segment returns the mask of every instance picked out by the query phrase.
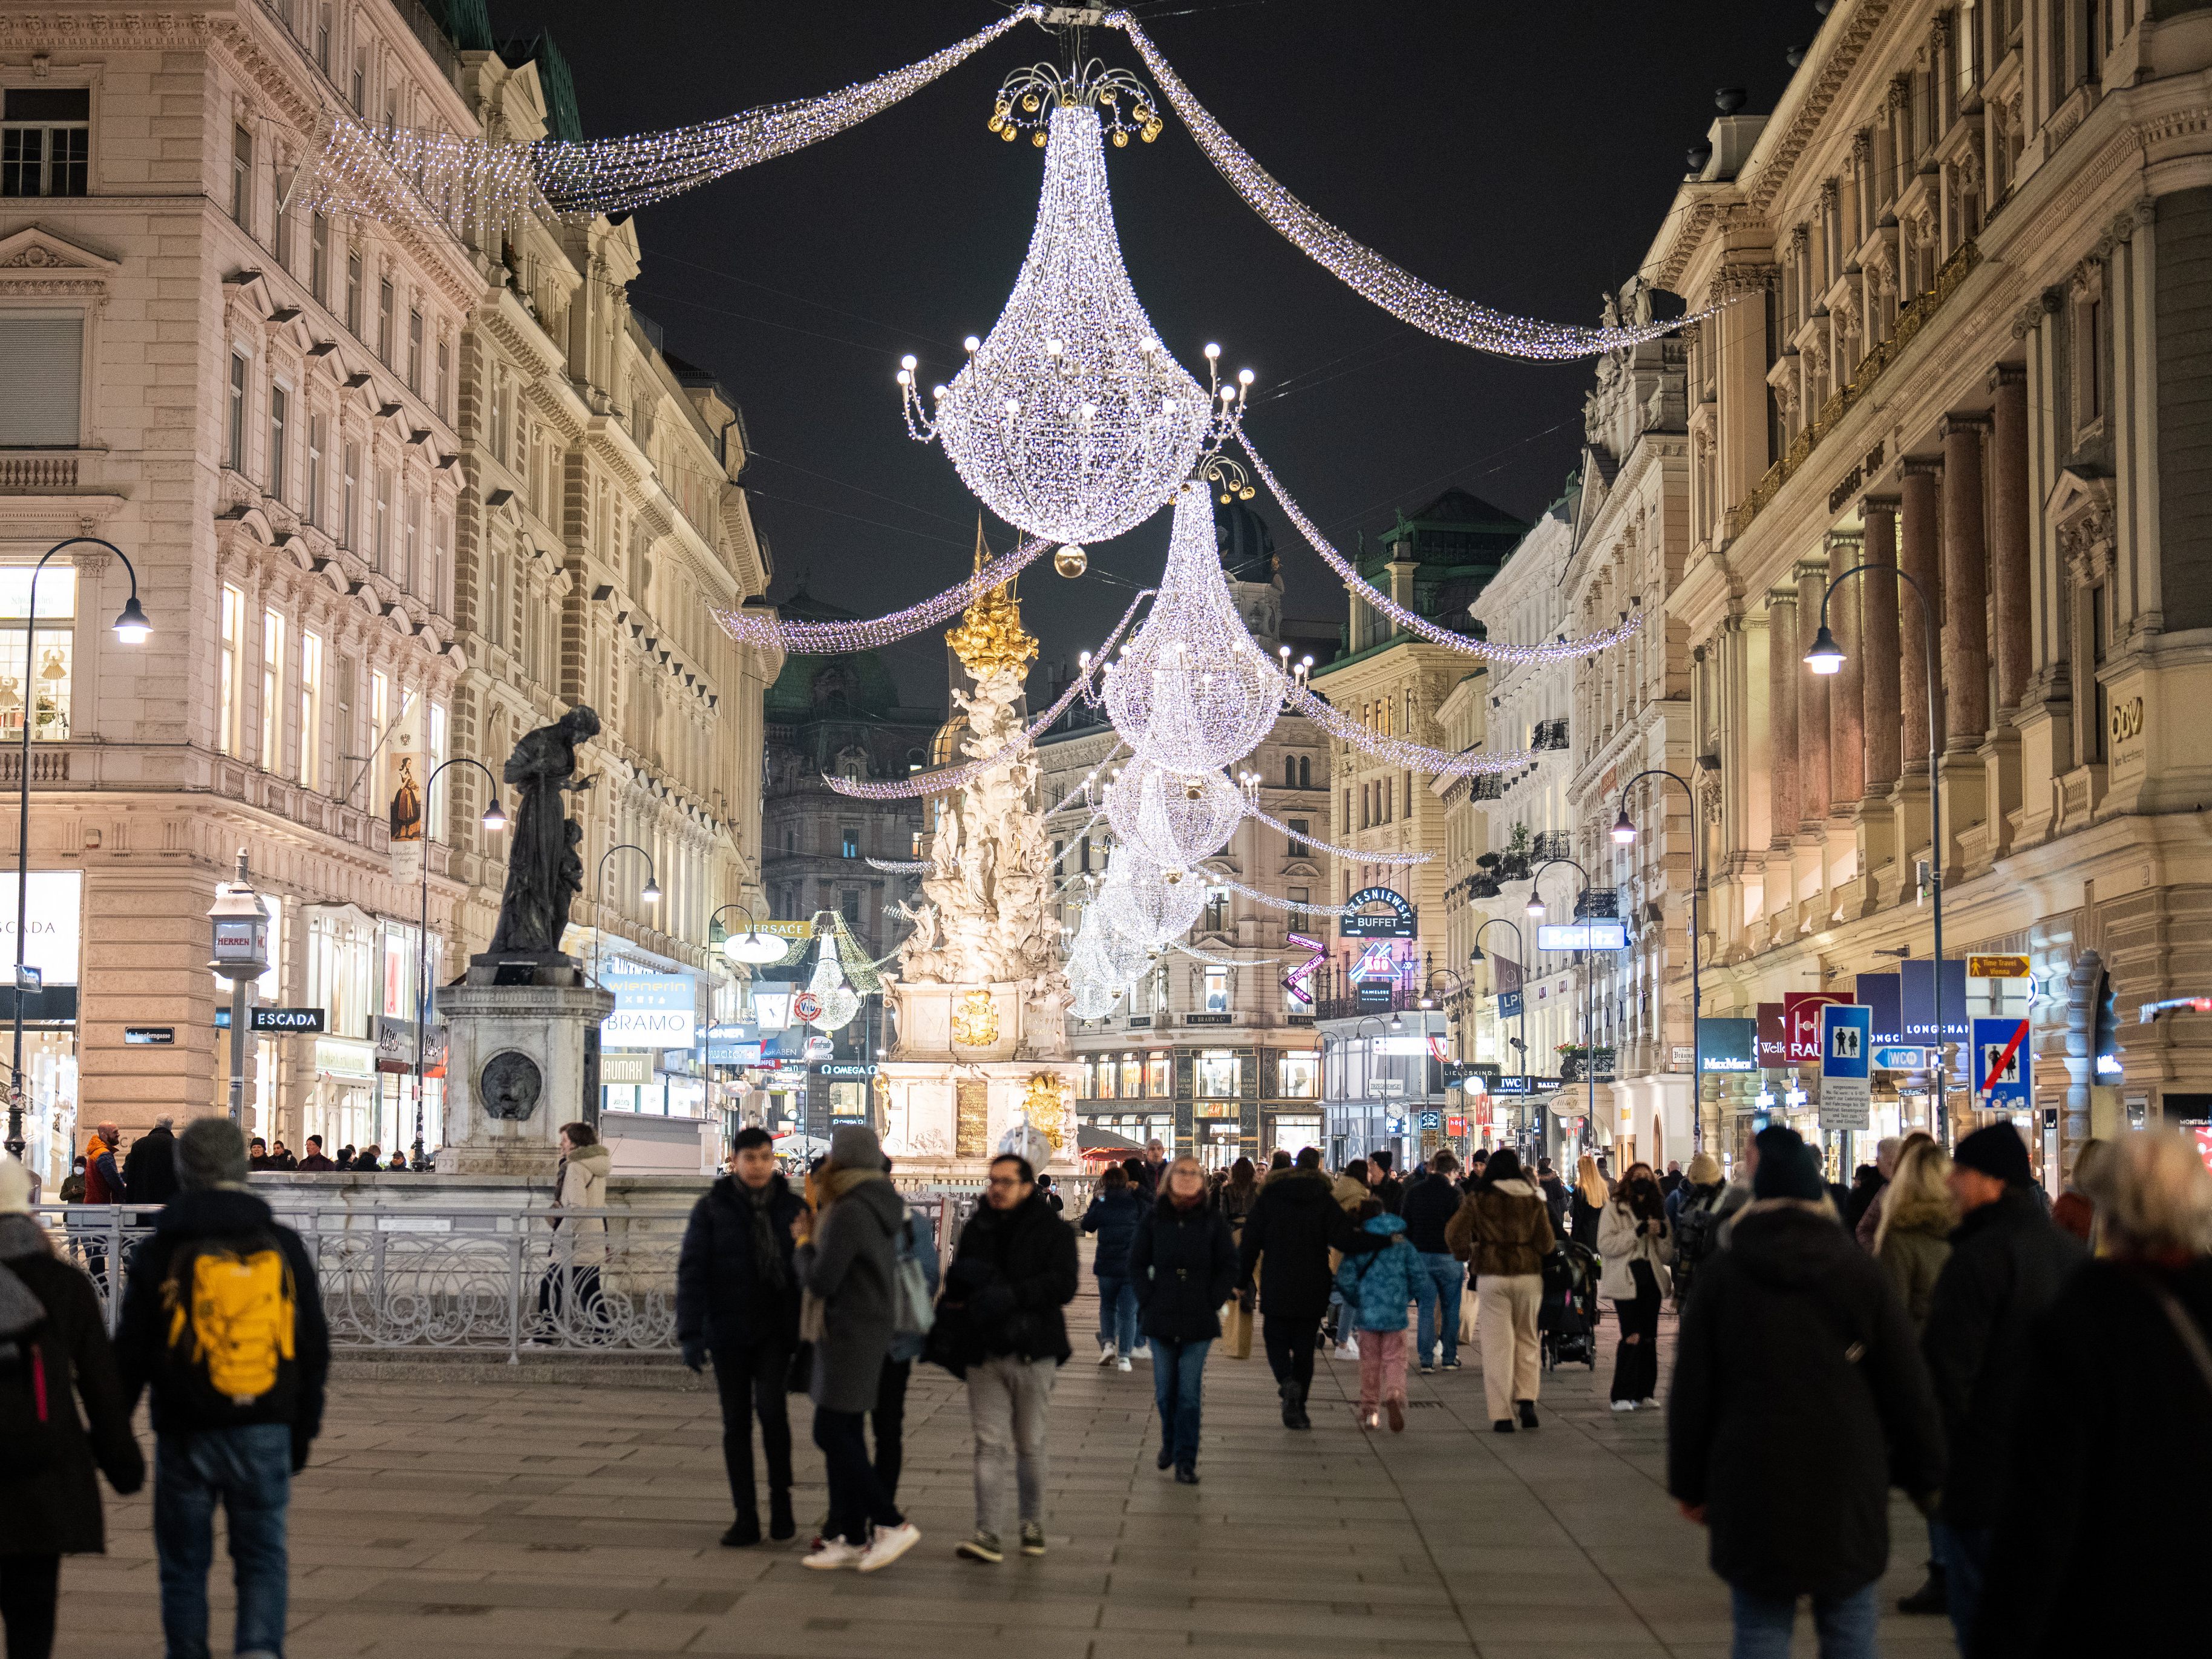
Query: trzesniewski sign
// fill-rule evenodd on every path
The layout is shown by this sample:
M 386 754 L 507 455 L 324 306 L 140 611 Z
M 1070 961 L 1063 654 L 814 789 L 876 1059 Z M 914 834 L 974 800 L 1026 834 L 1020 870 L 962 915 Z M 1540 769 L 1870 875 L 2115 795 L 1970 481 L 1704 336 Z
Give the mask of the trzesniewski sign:
M 1417 933 L 1413 909 L 1403 896 L 1388 887 L 1374 886 L 1357 890 L 1348 901 L 1349 911 L 1340 921 L 1340 938 L 1414 938 Z

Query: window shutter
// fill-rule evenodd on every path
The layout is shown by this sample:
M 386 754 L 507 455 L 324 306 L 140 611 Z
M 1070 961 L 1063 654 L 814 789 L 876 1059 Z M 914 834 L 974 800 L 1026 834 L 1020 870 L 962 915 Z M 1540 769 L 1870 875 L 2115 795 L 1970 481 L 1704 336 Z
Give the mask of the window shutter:
M 8 396 L 0 398 L 0 447 L 76 447 L 79 442 L 83 322 L 81 317 L 0 317 L 0 382 L 9 388 Z

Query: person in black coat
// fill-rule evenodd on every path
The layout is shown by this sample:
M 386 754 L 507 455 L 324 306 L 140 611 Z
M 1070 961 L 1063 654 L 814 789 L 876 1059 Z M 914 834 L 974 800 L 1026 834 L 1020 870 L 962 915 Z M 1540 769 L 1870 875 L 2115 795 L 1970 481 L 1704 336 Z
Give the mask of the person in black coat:
M 1887 1492 L 1893 1480 L 1924 1504 L 1943 1480 L 1942 1438 L 1929 1382 L 1908 1316 L 1878 1267 L 1836 1223 L 1814 1156 L 1790 1130 L 1765 1131 L 1753 1200 L 1738 1216 L 1730 1245 L 1703 1268 L 1698 1291 L 1684 1310 L 1668 1412 L 1668 1488 L 1687 1518 L 1709 1527 L 1711 1568 L 1731 1587 L 1738 1644 L 1756 1632 L 1786 1649 L 1798 1597 L 1810 1595 L 1823 1653 L 1871 1653 L 1878 1613 L 1876 1586 L 1888 1560 Z
M 151 1129 L 134 1141 L 125 1159 L 122 1174 L 125 1194 L 131 1205 L 157 1208 L 169 1201 L 178 1190 L 175 1139 L 172 1116 L 159 1116 Z
M 1099 1363 L 1128 1370 L 1138 1345 L 1137 1297 L 1128 1274 L 1129 1248 L 1145 1211 L 1144 1202 L 1133 1189 L 1124 1169 L 1110 1165 L 1101 1173 L 1094 1195 L 1080 1221 L 1080 1231 L 1098 1235 L 1093 1265 L 1099 1300 Z
M 1983 1599 L 1983 1580 L 2021 1427 L 2031 1334 L 2069 1275 L 2086 1257 L 2080 1243 L 2052 1224 L 2034 1187 L 2025 1144 L 2010 1124 L 1998 1123 L 1978 1131 L 1957 1143 L 1948 1182 L 1963 1217 L 1932 1292 L 1922 1340 L 1949 1448 L 1951 1463 L 1935 1527 L 1952 1620 L 1961 1652 L 1975 1652 L 1974 1626 Z
M 1048 1468 L 1048 1407 L 1057 1368 L 1071 1356 L 1063 1310 L 1077 1292 L 1079 1269 L 1076 1233 L 1036 1191 L 1033 1165 L 1018 1155 L 1000 1154 L 990 1164 L 984 1203 L 962 1228 L 924 1357 L 967 1380 L 975 1447 L 977 1527 L 957 1549 L 965 1558 L 994 1564 L 1002 1560 L 1006 1487 L 1011 1476 L 1018 1491 L 1021 1552 L 1030 1556 L 1045 1553 L 1042 1519 Z
M 1304 1405 L 1311 1383 L 1319 1325 L 1335 1284 L 1330 1250 L 1355 1254 L 1379 1249 L 1389 1241 L 1363 1231 L 1337 1201 L 1317 1149 L 1307 1146 L 1298 1153 L 1292 1169 L 1271 1172 L 1243 1228 L 1239 1247 L 1239 1291 L 1249 1292 L 1256 1284 L 1266 1351 L 1282 1401 L 1282 1419 L 1286 1428 L 1310 1428 Z
M 1196 1484 L 1195 1465 L 1200 1428 L 1203 1370 L 1211 1344 L 1222 1334 L 1217 1310 L 1237 1285 L 1238 1255 L 1226 1220 L 1207 1200 L 1206 1176 L 1197 1159 L 1185 1155 L 1170 1165 L 1158 1200 L 1136 1232 L 1130 1249 L 1128 1273 L 1139 1302 L 1144 1330 L 1152 1344 L 1156 1403 L 1162 1431 L 1158 1468 L 1174 1467 L 1178 1484 Z
M 2008 1496 L 2002 1503 L 1971 1659 L 2075 1659 L 2087 1654 L 2166 1655 L 2191 1652 L 2204 1640 L 2202 1613 L 2188 1592 L 2212 1552 L 2212 1176 L 2182 1134 L 2160 1130 L 2121 1135 L 2091 1181 L 2104 1254 L 2069 1276 L 2031 1334 Z
M 736 1517 L 720 1541 L 730 1547 L 749 1547 L 761 1540 L 752 1455 L 752 1420 L 757 1413 L 770 1493 L 769 1536 L 781 1540 L 793 1537 L 791 1440 L 786 1403 L 787 1382 L 798 1337 L 801 1291 L 793 1266 L 793 1224 L 805 1206 L 776 1169 L 771 1136 L 759 1127 L 747 1127 L 734 1138 L 727 1173 L 694 1206 L 680 1249 L 677 1272 L 677 1334 L 685 1364 L 697 1373 L 712 1354 L 723 1423 L 722 1446 Z
M 95 1468 L 124 1496 L 139 1490 L 145 1471 L 96 1293 L 83 1272 L 56 1258 L 46 1233 L 31 1217 L 29 1174 L 18 1161 L 0 1160 L 0 1367 L 13 1374 L 7 1384 L 29 1390 L 40 1382 L 24 1433 L 0 1439 L 0 1601 L 9 1653 L 45 1659 L 54 1638 L 61 1555 L 104 1551 L 104 1517 Z

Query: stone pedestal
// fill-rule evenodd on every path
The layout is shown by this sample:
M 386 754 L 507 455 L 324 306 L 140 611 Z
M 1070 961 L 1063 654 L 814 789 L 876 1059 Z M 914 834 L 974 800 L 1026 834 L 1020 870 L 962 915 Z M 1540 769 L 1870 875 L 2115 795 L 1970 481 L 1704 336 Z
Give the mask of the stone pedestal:
M 447 1140 L 437 1160 L 440 1175 L 545 1176 L 554 1167 L 562 1124 L 594 1116 L 597 1081 L 586 1062 L 591 1036 L 614 1009 L 613 994 L 579 982 L 507 984 L 482 982 L 496 978 L 495 964 L 483 958 L 472 964 L 466 984 L 438 988 L 435 1004 L 448 1029 Z M 556 971 L 540 977 L 574 980 Z
M 1017 981 L 976 984 L 886 981 L 884 988 L 895 1009 L 896 1032 L 890 1058 L 895 1060 L 994 1061 L 1065 1059 L 1068 1056 L 1064 992 L 1052 987 L 1041 993 L 1030 982 Z
M 885 1090 L 884 1144 L 898 1175 L 951 1182 L 980 1180 L 1008 1132 L 1028 1121 L 1050 1132 L 1056 1146 L 1048 1167 L 1063 1172 L 1075 1165 L 1077 1121 L 1073 1108 L 1073 1066 L 1069 1063 L 887 1060 L 878 1073 Z M 1036 1110 L 1040 1079 L 1059 1085 L 1060 1101 L 1042 1112 L 1058 1122 L 1043 1124 Z

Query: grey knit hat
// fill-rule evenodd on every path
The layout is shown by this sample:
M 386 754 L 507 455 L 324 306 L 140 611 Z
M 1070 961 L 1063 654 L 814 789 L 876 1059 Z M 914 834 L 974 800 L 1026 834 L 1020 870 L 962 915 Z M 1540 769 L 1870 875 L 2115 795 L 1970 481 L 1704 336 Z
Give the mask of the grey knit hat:
M 848 1125 L 836 1129 L 832 1139 L 830 1159 L 840 1170 L 882 1170 L 886 1166 L 878 1139 L 873 1130 L 861 1125 Z
M 224 1117 L 210 1116 L 193 1120 L 177 1138 L 176 1157 L 180 1185 L 189 1191 L 225 1185 L 242 1186 L 246 1183 L 249 1167 L 246 1139 L 241 1129 Z

